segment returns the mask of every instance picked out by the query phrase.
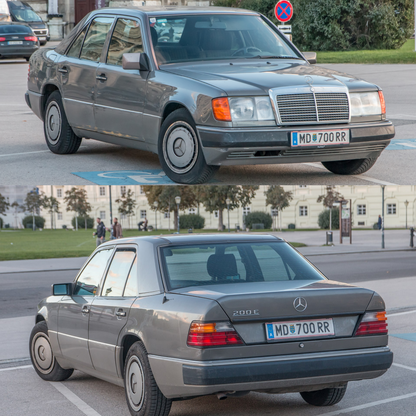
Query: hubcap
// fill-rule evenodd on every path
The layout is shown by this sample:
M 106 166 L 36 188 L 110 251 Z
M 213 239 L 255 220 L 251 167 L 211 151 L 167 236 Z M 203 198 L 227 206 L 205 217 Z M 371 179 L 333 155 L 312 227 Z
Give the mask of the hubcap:
M 55 102 L 51 102 L 48 107 L 45 120 L 46 129 L 47 133 L 47 137 L 48 141 L 54 144 L 59 138 L 61 130 L 61 115 L 60 110 L 58 106 Z
M 52 350 L 49 341 L 48 337 L 43 333 L 39 333 L 33 338 L 32 343 L 32 354 L 34 359 L 34 363 L 38 370 L 43 373 L 46 374 L 50 373 L 53 367 L 54 362 L 54 358 Z
M 127 388 L 129 400 L 131 405 L 135 411 L 139 411 L 143 405 L 144 393 L 144 381 L 143 370 L 140 362 L 136 356 L 134 356 L 129 359 L 127 370 L 127 381 L 128 383 Z
M 179 121 L 170 126 L 164 137 L 163 147 L 164 159 L 170 169 L 176 173 L 183 174 L 191 170 L 195 164 L 198 156 L 198 142 L 191 126 L 185 122 Z

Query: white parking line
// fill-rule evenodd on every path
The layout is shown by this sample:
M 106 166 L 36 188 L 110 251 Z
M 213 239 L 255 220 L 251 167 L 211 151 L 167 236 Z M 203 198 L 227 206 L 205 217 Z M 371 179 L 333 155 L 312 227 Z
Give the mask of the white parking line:
M 8 368 L 0 369 L 0 372 L 16 370 L 22 369 L 33 368 L 33 366 L 31 365 L 27 365 L 23 366 L 11 367 Z
M 50 150 L 44 150 L 42 151 L 23 152 L 19 153 L 5 154 L 1 154 L 0 157 L 20 156 L 22 155 L 31 154 L 42 153 L 46 152 L 50 152 Z
M 414 311 L 401 312 L 397 313 L 387 314 L 387 317 L 392 317 L 404 315 L 416 313 L 416 310 L 412 310 Z
M 361 405 L 335 411 L 334 412 L 324 413 L 318 416 L 335 416 L 347 413 L 353 413 L 357 411 L 388 403 L 392 402 L 406 399 L 414 397 L 416 397 L 416 392 L 412 393 L 411 393 L 404 395 L 398 396 L 387 399 L 376 401 Z
M 78 408 L 82 412 L 87 416 L 102 416 L 97 412 L 70 390 L 60 382 L 50 382 L 50 384 L 56 388 L 64 397 Z
M 400 364 L 394 363 L 392 365 L 397 367 L 406 369 L 412 371 L 416 371 L 416 368 Z

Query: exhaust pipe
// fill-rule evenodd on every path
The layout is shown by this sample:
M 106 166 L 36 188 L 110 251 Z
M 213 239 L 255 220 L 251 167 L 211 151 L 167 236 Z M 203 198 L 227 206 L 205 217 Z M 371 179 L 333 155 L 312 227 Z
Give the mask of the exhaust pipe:
M 227 397 L 227 394 L 223 393 L 217 393 L 217 396 L 218 400 L 223 400 L 227 399 L 228 395 Z

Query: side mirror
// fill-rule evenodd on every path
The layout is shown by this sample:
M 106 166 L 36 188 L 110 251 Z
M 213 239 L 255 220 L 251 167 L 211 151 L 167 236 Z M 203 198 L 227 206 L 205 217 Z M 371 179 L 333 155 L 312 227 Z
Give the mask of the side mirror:
M 124 70 L 130 70 L 149 71 L 150 66 L 149 63 L 147 55 L 144 53 L 125 53 L 122 57 L 122 66 Z
M 310 64 L 316 64 L 317 62 L 317 56 L 316 52 L 303 52 L 303 55 Z
M 71 283 L 67 283 L 63 284 L 53 284 L 52 287 L 52 295 L 55 296 L 63 296 L 67 295 L 68 296 L 72 296 L 73 288 L 73 284 Z

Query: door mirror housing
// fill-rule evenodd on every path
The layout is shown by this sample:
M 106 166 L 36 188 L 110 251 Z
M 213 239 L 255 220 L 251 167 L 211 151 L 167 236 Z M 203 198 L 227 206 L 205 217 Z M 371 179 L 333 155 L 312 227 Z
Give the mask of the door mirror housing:
M 63 284 L 53 284 L 52 287 L 52 295 L 55 296 L 72 296 L 73 292 L 73 283 L 67 283 Z
M 125 53 L 122 57 L 122 66 L 124 70 L 130 70 L 149 71 L 150 65 L 149 66 L 149 61 L 147 56 L 146 53 Z
M 303 54 L 307 61 L 311 64 L 316 64 L 317 62 L 317 56 L 316 52 L 303 52 Z

